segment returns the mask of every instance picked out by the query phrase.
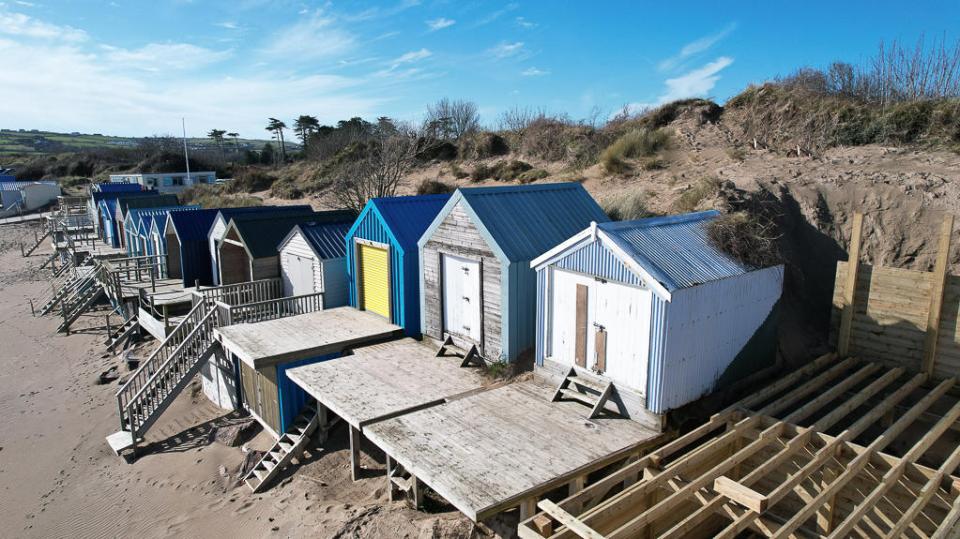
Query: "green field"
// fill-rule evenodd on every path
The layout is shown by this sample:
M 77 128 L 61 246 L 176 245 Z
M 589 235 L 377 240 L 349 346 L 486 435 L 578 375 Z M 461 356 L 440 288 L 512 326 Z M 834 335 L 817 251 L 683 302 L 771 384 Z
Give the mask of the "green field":
M 135 147 L 141 139 L 130 137 L 119 137 L 97 134 L 74 134 L 50 132 L 35 130 L 18 130 L 0 129 L 0 155 L 38 155 L 90 149 Z M 188 138 L 191 149 L 214 150 L 217 148 L 212 140 L 205 138 Z M 241 150 L 253 148 L 259 149 L 268 141 L 241 138 L 237 141 Z M 230 139 L 225 142 L 226 149 L 233 149 L 234 141 Z

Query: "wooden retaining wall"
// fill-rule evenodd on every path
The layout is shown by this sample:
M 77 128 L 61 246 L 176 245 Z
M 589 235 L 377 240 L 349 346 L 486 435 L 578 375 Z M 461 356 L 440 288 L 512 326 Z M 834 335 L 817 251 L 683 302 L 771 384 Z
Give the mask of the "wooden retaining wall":
M 919 372 L 928 372 L 938 379 L 960 376 L 960 276 L 946 274 L 946 256 L 941 257 L 934 271 L 930 272 L 867 265 L 856 262 L 854 256 L 858 249 L 851 247 L 851 258 L 854 262 L 838 262 L 833 300 L 832 323 L 834 341 L 838 343 L 838 350 L 843 356 L 845 335 L 847 340 L 846 354 L 866 357 Z M 852 297 L 852 315 L 845 325 L 843 314 L 844 307 L 851 298 L 847 288 L 851 264 L 855 267 L 856 277 Z M 942 233 L 941 252 L 948 252 L 953 219 L 949 217 Z M 855 241 L 859 241 L 859 233 L 854 234 Z

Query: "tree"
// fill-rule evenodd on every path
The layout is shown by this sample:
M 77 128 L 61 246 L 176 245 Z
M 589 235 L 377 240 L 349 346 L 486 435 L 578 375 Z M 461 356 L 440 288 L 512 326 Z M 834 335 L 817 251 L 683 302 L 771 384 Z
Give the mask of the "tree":
M 280 159 L 284 162 L 286 162 L 286 154 L 283 130 L 287 128 L 286 124 L 280 120 L 275 118 L 268 118 L 269 121 L 266 130 L 270 131 L 276 134 L 280 148 Z
M 451 100 L 447 98 L 442 98 L 432 105 L 428 106 L 425 122 L 427 134 L 435 138 L 446 140 L 457 140 L 467 134 L 478 130 L 480 121 L 476 103 L 460 100 Z
M 386 122 L 379 122 L 378 127 L 370 139 L 363 143 L 357 143 L 355 154 L 345 161 L 336 172 L 333 192 L 339 203 L 358 212 L 362 210 L 370 198 L 394 196 L 400 181 L 414 165 L 420 147 L 419 143 L 420 133 L 407 125 L 398 125 L 390 121 L 391 130 L 381 128 Z
M 260 158 L 260 163 L 266 165 L 275 165 L 276 157 L 276 153 L 274 149 L 272 144 L 266 143 L 261 151 Z
M 319 120 L 315 117 L 307 115 L 301 115 L 294 121 L 293 128 L 304 147 L 305 150 L 310 136 L 318 131 L 320 127 Z
M 227 133 L 227 136 L 232 138 L 234 142 L 234 144 L 235 151 L 238 155 L 240 152 L 239 141 L 239 134 L 235 132 L 230 132 L 232 133 Z
M 217 145 L 219 149 L 221 159 L 221 163 L 225 162 L 224 152 L 223 145 L 224 140 L 225 130 L 213 129 L 208 132 L 207 136 L 213 140 Z

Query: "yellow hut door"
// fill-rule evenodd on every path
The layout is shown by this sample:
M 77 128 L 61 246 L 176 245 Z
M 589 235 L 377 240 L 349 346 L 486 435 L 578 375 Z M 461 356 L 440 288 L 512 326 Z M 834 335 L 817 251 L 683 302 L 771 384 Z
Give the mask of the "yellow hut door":
M 390 319 L 390 309 L 389 258 L 387 249 L 372 246 L 365 244 L 359 244 L 358 255 L 362 308 Z

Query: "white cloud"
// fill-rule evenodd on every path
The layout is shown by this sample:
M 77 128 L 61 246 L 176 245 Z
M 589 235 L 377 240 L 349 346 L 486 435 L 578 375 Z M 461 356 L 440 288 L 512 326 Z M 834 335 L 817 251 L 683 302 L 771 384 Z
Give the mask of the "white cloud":
M 239 24 L 233 21 L 224 21 L 216 23 L 215 22 L 215 26 L 231 30 L 237 30 L 241 28 Z
M 660 62 L 658 66 L 659 70 L 666 71 L 675 68 L 685 60 L 697 54 L 707 51 L 736 29 L 736 23 L 731 23 L 718 32 L 700 38 L 686 44 L 682 47 L 679 53 Z
M 393 60 L 391 64 L 395 67 L 403 64 L 416 62 L 432 56 L 432 52 L 425 48 L 421 48 L 420 50 L 408 52 Z
M 516 42 L 510 43 L 506 42 L 502 42 L 488 51 L 497 58 L 506 58 L 515 56 L 523 52 L 524 46 L 524 42 Z
M 716 84 L 719 79 L 719 73 L 734 62 L 733 58 L 722 56 L 699 68 L 688 72 L 683 75 L 665 80 L 666 90 L 659 100 L 663 103 L 690 97 L 705 96 Z
M 31 2 L 20 0 L 15 0 L 15 4 L 25 7 L 36 7 L 36 4 Z
M 535 77 L 549 75 L 550 71 L 540 69 L 536 67 L 532 67 L 522 70 L 521 75 L 527 77 Z
M 525 17 L 519 16 L 515 18 L 516 24 L 521 27 L 526 29 L 530 29 L 534 28 L 538 26 L 538 24 L 528 20 Z
M 132 69 L 138 69 L 151 72 L 196 69 L 210 65 L 224 60 L 232 55 L 232 50 L 216 51 L 185 43 L 152 43 L 140 48 L 132 50 L 106 46 L 101 47 L 106 51 L 104 55 L 107 60 L 123 68 Z
M 474 26 L 482 26 L 494 22 L 508 12 L 515 10 L 519 7 L 519 3 L 510 3 L 503 8 L 490 13 L 486 16 L 476 21 Z
M 88 40 L 89 36 L 85 31 L 68 26 L 57 25 L 38 20 L 28 15 L 4 10 L 0 3 L 0 34 L 4 34 L 24 38 L 78 43 Z
M 356 40 L 352 34 L 335 25 L 336 21 L 334 17 L 326 15 L 321 9 L 305 17 L 299 22 L 276 32 L 262 50 L 266 55 L 300 61 L 334 57 L 353 49 Z
M 431 31 L 435 31 L 449 27 L 454 25 L 457 21 L 447 18 L 441 17 L 436 19 L 425 21 Z

